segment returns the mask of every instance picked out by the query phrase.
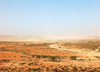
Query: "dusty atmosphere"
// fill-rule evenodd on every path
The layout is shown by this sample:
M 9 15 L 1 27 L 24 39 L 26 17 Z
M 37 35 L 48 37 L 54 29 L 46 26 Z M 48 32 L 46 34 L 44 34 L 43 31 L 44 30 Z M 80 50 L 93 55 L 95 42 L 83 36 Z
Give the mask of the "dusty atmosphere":
M 0 0 L 0 72 L 100 72 L 100 0 Z

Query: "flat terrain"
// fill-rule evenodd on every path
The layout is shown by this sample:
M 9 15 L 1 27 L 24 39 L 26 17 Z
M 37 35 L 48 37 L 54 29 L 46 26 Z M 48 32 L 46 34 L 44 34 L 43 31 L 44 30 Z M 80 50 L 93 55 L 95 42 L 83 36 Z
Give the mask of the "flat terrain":
M 0 44 L 0 72 L 84 72 L 100 72 L 100 61 L 99 50 L 100 42 L 98 41 L 79 42 L 75 43 L 69 42 L 62 42 L 64 43 L 58 42 L 60 43 L 55 42 L 51 43 L 47 42 L 48 43 L 40 42 L 42 43 L 30 42 L 7 42 L 1 41 Z

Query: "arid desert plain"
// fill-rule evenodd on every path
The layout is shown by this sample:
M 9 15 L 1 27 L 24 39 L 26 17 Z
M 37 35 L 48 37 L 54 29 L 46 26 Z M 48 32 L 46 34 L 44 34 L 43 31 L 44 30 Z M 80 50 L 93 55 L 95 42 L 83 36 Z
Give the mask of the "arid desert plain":
M 40 42 L 32 41 L 34 42 L 25 41 L 21 42 L 15 41 L 0 41 L 0 72 L 100 72 L 100 40 L 98 39 L 94 40 L 74 40 L 70 41 L 64 40 L 66 41 L 62 40 L 54 41 L 50 40 L 43 42 L 42 41 Z

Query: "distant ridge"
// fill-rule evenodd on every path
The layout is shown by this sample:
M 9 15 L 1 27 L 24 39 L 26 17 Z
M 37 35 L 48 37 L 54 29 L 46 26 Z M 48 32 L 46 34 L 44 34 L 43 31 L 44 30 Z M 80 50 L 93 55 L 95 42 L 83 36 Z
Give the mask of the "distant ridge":
M 0 37 L 13 37 L 15 36 L 7 35 L 0 35 Z
M 90 36 L 86 37 L 86 39 L 100 39 L 100 37 L 98 36 Z
M 79 40 L 86 41 L 87 40 L 88 42 L 88 40 L 92 41 L 92 40 L 96 41 L 100 40 L 100 37 L 98 36 L 90 36 L 79 38 L 81 39 L 75 38 L 77 39 L 72 38 L 66 39 L 67 38 L 61 39 L 60 40 L 61 37 L 57 39 L 49 39 L 41 38 L 33 36 L 32 37 L 28 36 L 30 37 L 26 36 L 20 36 L 6 35 L 0 35 L 0 41 L 38 41 L 38 42 L 50 40 L 55 41 L 75 41 Z
M 5 35 L 0 35 L 0 41 L 39 41 L 40 42 L 45 40 L 41 39 L 40 39 L 33 36 L 34 37 L 21 36 L 17 36 Z

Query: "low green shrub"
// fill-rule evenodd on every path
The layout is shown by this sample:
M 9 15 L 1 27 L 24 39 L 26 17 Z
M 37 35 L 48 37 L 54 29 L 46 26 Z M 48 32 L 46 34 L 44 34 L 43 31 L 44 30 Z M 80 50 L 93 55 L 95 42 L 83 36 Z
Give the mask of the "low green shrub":
M 70 56 L 71 61 L 72 60 L 76 60 L 77 57 L 75 56 Z

